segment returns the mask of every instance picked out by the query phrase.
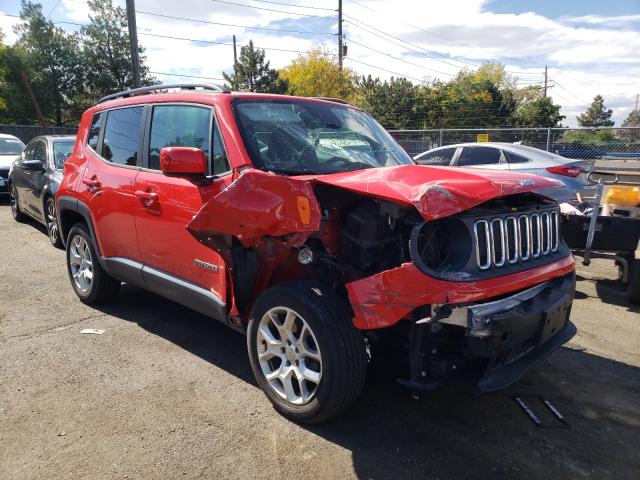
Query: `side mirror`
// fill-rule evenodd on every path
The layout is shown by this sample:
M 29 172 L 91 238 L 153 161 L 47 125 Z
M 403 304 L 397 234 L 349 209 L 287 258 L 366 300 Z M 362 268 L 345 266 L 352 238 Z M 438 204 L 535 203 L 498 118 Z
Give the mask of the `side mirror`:
M 207 169 L 207 161 L 204 152 L 200 149 L 189 147 L 165 147 L 160 150 L 160 166 L 163 173 L 168 176 L 173 176 L 193 178 L 205 176 Z
M 33 171 L 37 171 L 41 172 L 45 170 L 44 165 L 40 160 L 26 160 L 24 161 L 23 161 L 21 166 L 25 170 Z

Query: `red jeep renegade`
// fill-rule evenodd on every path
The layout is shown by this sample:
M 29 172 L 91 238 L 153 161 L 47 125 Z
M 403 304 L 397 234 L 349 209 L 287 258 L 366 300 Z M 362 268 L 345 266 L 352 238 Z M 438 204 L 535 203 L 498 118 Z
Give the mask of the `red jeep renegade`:
M 560 234 L 558 205 L 535 190 L 558 186 L 553 181 L 526 174 L 418 166 L 368 114 L 340 100 L 232 92 L 209 84 L 145 87 L 106 97 L 83 114 L 73 154 L 65 164 L 64 178 L 56 196 L 60 233 L 65 242 L 69 279 L 80 300 L 90 305 L 114 299 L 122 282 L 138 285 L 246 332 L 249 360 L 258 383 L 279 412 L 299 422 L 318 422 L 334 416 L 351 405 L 362 390 L 369 362 L 395 362 L 401 383 L 417 389 L 432 389 L 444 384 L 461 384 L 480 392 L 503 389 L 573 336 L 576 330 L 569 318 L 575 286 L 574 261 Z

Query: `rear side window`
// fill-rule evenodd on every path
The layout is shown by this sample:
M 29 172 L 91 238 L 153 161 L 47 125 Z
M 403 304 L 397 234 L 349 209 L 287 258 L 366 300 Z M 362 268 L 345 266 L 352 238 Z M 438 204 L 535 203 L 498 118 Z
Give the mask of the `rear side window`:
M 416 162 L 421 165 L 442 166 L 449 166 L 456 150 L 456 148 L 451 148 L 449 149 L 444 149 L 429 153 L 417 159 Z
M 209 153 L 211 125 L 211 112 L 209 108 L 186 105 L 160 105 L 153 108 L 151 124 L 151 135 L 149 145 L 149 169 L 160 170 L 160 150 L 165 147 L 176 146 L 194 147 L 204 151 L 209 165 L 211 160 Z
M 529 158 L 514 153 L 506 150 L 503 151 L 503 152 L 508 163 L 510 164 L 521 163 L 525 163 L 529 162 Z
M 488 147 L 464 147 L 461 155 L 458 161 L 458 166 L 470 166 L 492 164 L 496 164 L 500 162 L 500 150 Z
M 73 151 L 74 146 L 74 142 L 70 141 L 53 141 L 53 156 L 55 168 L 61 169 L 67 159 Z
M 88 146 L 94 149 L 94 151 L 98 152 L 98 145 L 100 132 L 100 128 L 102 124 L 103 113 L 101 111 L 100 113 L 94 114 L 91 125 L 87 142 Z
M 35 145 L 34 151 L 33 154 L 33 160 L 38 160 L 44 164 L 45 162 L 46 164 L 46 145 L 44 141 L 38 141 Z
M 130 108 L 123 108 L 109 111 L 107 116 L 101 154 L 103 158 L 110 162 L 121 165 L 135 166 L 138 165 L 138 155 L 139 135 L 143 111 L 143 107 L 134 107 Z

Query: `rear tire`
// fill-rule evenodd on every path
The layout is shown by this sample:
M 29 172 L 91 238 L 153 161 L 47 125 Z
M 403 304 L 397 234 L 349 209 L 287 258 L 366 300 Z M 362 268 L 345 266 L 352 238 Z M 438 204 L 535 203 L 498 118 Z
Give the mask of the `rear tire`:
M 62 248 L 62 242 L 59 229 L 56 210 L 55 201 L 53 197 L 47 197 L 45 203 L 45 207 L 44 211 L 47 230 L 49 238 L 53 246 L 57 248 Z
M 636 305 L 640 305 L 640 259 L 629 259 L 629 280 L 627 292 L 627 297 L 630 303 Z
M 71 283 L 80 300 L 85 304 L 92 305 L 103 303 L 115 298 L 120 288 L 121 282 L 110 276 L 101 266 L 91 236 L 84 224 L 76 224 L 71 229 L 67 237 L 66 248 L 67 269 Z
M 10 203 L 12 214 L 14 220 L 21 223 L 26 220 L 25 214 L 21 212 L 18 201 L 18 195 L 17 190 L 14 184 L 10 183 L 9 187 Z
M 322 422 L 341 413 L 353 404 L 361 392 L 365 382 L 367 362 L 363 335 L 352 325 L 351 317 L 345 303 L 332 288 L 316 282 L 304 281 L 273 286 L 258 297 L 252 309 L 248 327 L 247 344 L 252 370 L 260 387 L 279 413 L 292 421 L 309 424 Z

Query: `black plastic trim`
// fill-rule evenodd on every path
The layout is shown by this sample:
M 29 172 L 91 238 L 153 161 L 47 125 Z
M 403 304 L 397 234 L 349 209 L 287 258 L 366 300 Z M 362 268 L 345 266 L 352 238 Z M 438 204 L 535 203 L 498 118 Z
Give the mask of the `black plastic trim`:
M 208 290 L 182 279 L 167 273 L 145 265 L 141 271 L 143 280 L 147 288 L 152 292 L 190 308 L 203 314 L 223 322 L 228 323 L 228 318 L 226 305 L 220 300 L 218 296 Z

